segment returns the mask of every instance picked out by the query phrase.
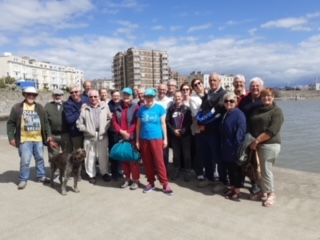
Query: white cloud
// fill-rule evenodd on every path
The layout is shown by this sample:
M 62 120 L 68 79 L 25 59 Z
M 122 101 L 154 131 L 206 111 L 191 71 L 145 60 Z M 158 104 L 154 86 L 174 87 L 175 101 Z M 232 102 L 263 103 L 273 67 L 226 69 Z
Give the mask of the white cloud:
M 188 33 L 192 33 L 192 32 L 204 30 L 208 29 L 212 27 L 212 24 L 208 23 L 207 24 L 196 26 L 190 27 L 187 31 Z
M 169 30 L 170 28 L 170 31 L 174 32 L 182 28 L 182 26 L 178 26 L 180 25 L 176 26 L 170 26 Z
M 251 28 L 253 29 L 249 29 L 248 31 L 250 35 L 250 36 L 254 36 L 256 34 L 257 30 L 256 28 Z
M 160 30 L 164 30 L 164 26 L 160 25 L 157 25 L 150 28 L 153 30 L 158 30 L 156 31 Z
M 71 27 L 69 26 L 75 27 L 75 23 L 70 23 L 71 20 L 80 15 L 93 9 L 94 7 L 90 1 L 91 0 L 79 0 L 75 1 L 71 0 L 66 0 L 56 1 L 50 0 L 46 1 L 36 0 L 23 1 L 17 0 L 4 0 L 0 1 L 1 17 L 0 26 L 0 30 L 10 31 L 17 32 L 24 28 L 32 26 L 48 26 L 53 27 L 58 26 L 66 28 Z
M 134 0 L 125 0 L 121 1 L 106 1 L 104 2 L 104 6 L 107 8 L 103 10 L 106 11 L 120 11 L 118 10 L 124 8 L 133 9 L 139 11 L 140 11 L 147 7 L 149 5 L 145 4 L 142 4 L 138 2 L 140 1 Z
M 4 36 L 0 36 L 0 46 L 6 44 L 7 42 L 8 44 L 10 40 L 8 40 L 10 39 Z
M 286 19 L 281 19 L 267 22 L 267 23 L 261 25 L 261 28 L 269 28 L 267 29 L 274 28 L 283 28 L 295 30 L 305 30 L 307 29 L 306 24 L 307 26 L 308 22 L 305 18 L 284 18 Z

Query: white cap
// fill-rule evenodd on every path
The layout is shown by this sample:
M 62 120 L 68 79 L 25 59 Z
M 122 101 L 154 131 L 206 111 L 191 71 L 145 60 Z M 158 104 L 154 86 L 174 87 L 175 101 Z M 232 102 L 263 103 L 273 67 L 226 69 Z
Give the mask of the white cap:
M 38 91 L 33 87 L 27 87 L 23 89 L 22 93 L 32 93 L 38 95 Z

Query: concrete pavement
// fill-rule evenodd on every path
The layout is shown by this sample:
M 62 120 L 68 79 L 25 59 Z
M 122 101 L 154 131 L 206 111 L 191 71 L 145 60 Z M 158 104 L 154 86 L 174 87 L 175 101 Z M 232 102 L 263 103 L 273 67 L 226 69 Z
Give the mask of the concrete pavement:
M 35 169 L 33 160 L 30 180 L 25 190 L 17 190 L 19 163 L 19 158 L 17 150 L 8 144 L 6 137 L 0 136 L 0 200 L 0 239 L 17 240 L 48 240 L 65 239 L 69 240 L 90 239 L 113 239 L 117 240 L 154 239 L 181 239 L 185 240 L 202 239 L 253 239 L 279 239 L 316 240 L 320 239 L 320 220 L 319 216 L 320 204 L 320 174 L 309 173 L 277 168 L 274 168 L 277 196 L 277 204 L 271 208 L 262 207 L 260 202 L 253 202 L 248 200 L 248 189 L 243 189 L 241 202 L 233 202 L 211 192 L 211 188 L 200 189 L 196 187 L 196 179 L 189 183 L 185 183 L 181 180 L 171 184 L 174 191 L 174 196 L 170 197 L 160 191 L 160 184 L 156 182 L 157 190 L 146 194 L 142 193 L 142 188 L 135 191 L 119 188 L 121 181 L 106 183 L 99 178 L 96 185 L 92 185 L 84 180 L 79 183 L 80 193 L 75 194 L 69 186 L 67 196 L 60 195 L 60 188 L 57 181 L 54 189 L 42 184 L 35 182 Z M 143 174 L 140 181 L 146 185 L 146 180 Z M 72 180 L 67 184 L 72 187 Z

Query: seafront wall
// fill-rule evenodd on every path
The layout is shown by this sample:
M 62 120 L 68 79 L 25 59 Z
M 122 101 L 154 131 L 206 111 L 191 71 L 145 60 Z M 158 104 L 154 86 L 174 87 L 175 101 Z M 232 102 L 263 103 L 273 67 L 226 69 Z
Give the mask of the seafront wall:
M 21 92 L 15 91 L 1 91 L 0 94 L 0 115 L 4 115 L 9 113 L 11 109 L 12 106 L 16 103 L 23 100 L 23 97 Z M 37 98 L 37 102 L 42 103 L 40 104 L 45 104 L 52 99 L 51 97 L 51 93 L 40 93 L 38 97 Z
M 10 111 L 12 106 L 16 103 L 23 100 L 23 97 L 20 91 L 0 91 L 0 120 L 6 119 L 6 114 L 7 116 Z M 310 90 L 303 90 L 299 91 L 278 91 L 277 97 L 280 99 L 285 99 L 283 100 L 292 99 L 320 99 L 320 91 Z M 38 102 L 44 105 L 53 98 L 51 98 L 51 93 L 40 93 L 37 98 L 37 102 Z M 65 98 L 69 95 L 67 94 L 66 93 Z

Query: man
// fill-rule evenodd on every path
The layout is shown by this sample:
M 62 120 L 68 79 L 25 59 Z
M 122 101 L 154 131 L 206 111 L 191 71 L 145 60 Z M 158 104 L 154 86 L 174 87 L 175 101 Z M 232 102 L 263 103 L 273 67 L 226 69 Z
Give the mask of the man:
M 155 102 L 163 107 L 166 111 L 172 103 L 172 99 L 167 96 L 166 95 L 168 91 L 168 86 L 167 88 L 166 84 L 160 83 L 157 90 L 158 94 L 155 100 Z
M 99 99 L 99 95 L 97 90 L 91 90 L 89 93 L 90 104 L 84 107 L 81 111 L 80 117 L 77 121 L 77 126 L 80 131 L 84 133 L 84 148 L 86 151 L 85 167 L 87 175 L 88 173 L 90 183 L 95 184 L 96 182 L 96 157 L 99 161 L 99 165 L 100 173 L 104 181 L 110 181 L 110 177 L 108 173 L 108 166 L 109 162 L 108 157 L 108 136 L 107 131 L 109 127 L 110 123 L 110 111 L 108 105 L 109 104 L 101 103 Z
M 242 75 L 235 75 L 233 80 L 234 92 L 237 97 L 237 100 L 238 104 L 240 103 L 243 98 L 246 94 L 246 81 L 244 76 Z
M 83 99 L 85 103 L 89 103 L 90 102 L 89 99 L 88 94 L 91 89 L 92 89 L 92 85 L 91 81 L 84 81 L 83 86 L 84 90 L 82 94 Z
M 220 117 L 223 112 L 223 97 L 226 92 L 221 85 L 221 79 L 219 74 L 214 73 L 209 76 L 210 91 L 203 97 L 201 107 L 201 112 L 202 116 L 197 118 L 198 122 L 198 128 L 200 131 L 200 140 L 201 152 L 206 154 L 202 154 L 205 170 L 205 174 L 206 180 L 199 182 L 198 187 L 204 187 L 214 183 L 214 170 L 216 164 L 218 168 L 219 180 L 213 190 L 215 192 L 219 192 L 225 190 L 227 184 L 227 179 L 226 170 L 222 162 L 220 151 L 220 142 L 219 129 Z
M 60 149 L 64 152 L 72 153 L 72 146 L 70 136 L 68 130 L 68 125 L 64 113 L 64 103 L 63 98 L 64 92 L 59 89 L 55 89 L 52 94 L 53 101 L 50 102 L 45 105 L 45 109 L 47 114 L 48 120 L 51 130 L 53 140 L 57 143 L 58 148 L 52 148 L 49 144 L 48 148 L 48 152 L 49 160 L 57 153 L 58 153 Z
M 167 83 L 168 90 L 167 91 L 167 97 L 171 99 L 172 101 L 174 96 L 174 95 L 177 90 L 177 84 L 176 80 L 172 79 L 170 79 Z
M 79 131 L 79 130 L 76 126 L 76 122 L 78 119 L 80 115 L 81 109 L 85 107 L 87 104 L 86 105 L 85 100 L 80 94 L 80 88 L 76 86 L 72 87 L 70 92 L 70 96 L 64 105 L 64 112 L 66 120 L 68 124 L 69 133 L 71 138 L 72 147 L 73 151 L 79 148 L 83 148 L 83 133 Z
M 145 88 L 144 87 L 140 87 L 138 90 L 138 95 L 139 101 L 137 102 L 138 106 L 144 105 L 145 103 L 144 96 L 145 92 Z
M 49 123 L 43 106 L 35 102 L 38 92 L 34 87 L 27 87 L 22 92 L 25 101 L 16 104 L 12 107 L 7 124 L 7 133 L 10 145 L 18 148 L 20 159 L 20 168 L 18 189 L 21 190 L 25 188 L 30 174 L 30 164 L 32 156 L 34 157 L 36 163 L 37 179 L 40 182 L 46 183 L 49 181 L 46 177 L 44 159 L 44 146 L 48 141 L 52 148 L 56 147 L 55 143 L 52 141 Z
M 158 104 L 162 106 L 165 110 L 167 113 L 167 109 L 171 106 L 173 102 L 172 98 L 171 98 L 167 96 L 166 95 L 168 91 L 166 84 L 160 83 L 158 87 L 158 94 L 155 100 L 156 104 Z M 167 171 L 168 172 L 169 154 L 169 148 L 167 147 L 163 150 L 164 154 L 164 160 Z M 170 145 L 170 141 L 168 144 Z

